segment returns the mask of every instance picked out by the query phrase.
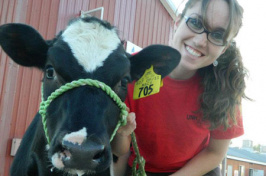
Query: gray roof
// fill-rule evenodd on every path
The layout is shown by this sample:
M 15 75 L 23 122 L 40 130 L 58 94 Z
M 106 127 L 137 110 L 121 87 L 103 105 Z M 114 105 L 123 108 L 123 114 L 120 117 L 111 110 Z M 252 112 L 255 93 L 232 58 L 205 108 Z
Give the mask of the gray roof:
M 236 157 L 241 159 L 250 160 L 258 162 L 265 163 L 266 165 L 266 154 L 262 154 L 248 151 L 248 150 L 238 148 L 234 148 L 230 147 L 229 148 L 227 152 L 228 157 L 229 156 Z

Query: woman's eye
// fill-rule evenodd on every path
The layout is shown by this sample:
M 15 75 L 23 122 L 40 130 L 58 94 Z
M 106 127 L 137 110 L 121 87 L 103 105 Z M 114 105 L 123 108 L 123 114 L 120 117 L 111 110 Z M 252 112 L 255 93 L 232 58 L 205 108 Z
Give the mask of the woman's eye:
M 54 79 L 55 75 L 55 72 L 53 67 L 51 66 L 47 68 L 46 71 L 46 78 L 49 79 Z
M 223 40 L 224 38 L 224 32 L 218 31 L 214 32 L 211 33 L 212 38 L 216 39 L 217 40 Z
M 192 27 L 193 25 L 193 28 L 198 29 L 202 29 L 202 23 L 199 19 L 195 18 L 191 18 L 190 21 Z

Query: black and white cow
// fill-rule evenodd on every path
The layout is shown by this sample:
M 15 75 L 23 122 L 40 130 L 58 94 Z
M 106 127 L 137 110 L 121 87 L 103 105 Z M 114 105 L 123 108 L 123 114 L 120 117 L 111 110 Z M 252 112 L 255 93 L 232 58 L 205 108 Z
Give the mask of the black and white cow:
M 124 102 L 127 90 L 127 82 L 138 79 L 144 72 L 148 68 L 153 65 L 156 73 L 166 76 L 179 62 L 180 58 L 179 52 L 169 47 L 160 45 L 154 45 L 146 48 L 137 54 L 131 57 L 127 55 L 119 38 L 116 29 L 107 22 L 91 17 L 83 18 L 79 18 L 71 21 L 65 30 L 63 31 L 53 40 L 45 41 L 37 31 L 31 27 L 23 24 L 7 24 L 0 26 L 0 44 L 4 51 L 17 63 L 23 66 L 30 67 L 36 67 L 43 71 L 44 76 L 42 81 L 44 93 L 43 98 L 45 99 L 59 87 L 74 80 L 84 78 L 88 78 L 100 81 L 110 86 Z M 111 98 L 104 92 L 100 89 L 89 86 L 82 86 L 66 92 L 54 100 L 52 102 L 47 109 L 47 121 L 48 135 L 51 141 L 50 145 L 47 145 L 40 114 L 38 113 L 27 130 L 15 157 L 11 169 L 10 176 L 41 176 L 74 175 L 110 175 L 110 166 L 112 159 L 112 155 L 110 145 L 110 136 L 118 122 L 120 110 Z

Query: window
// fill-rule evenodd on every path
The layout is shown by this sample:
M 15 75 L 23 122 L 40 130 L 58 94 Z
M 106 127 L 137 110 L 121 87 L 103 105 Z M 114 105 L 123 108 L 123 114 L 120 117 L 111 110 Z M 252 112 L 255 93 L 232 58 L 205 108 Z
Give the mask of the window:
M 233 176 L 233 170 L 232 165 L 228 165 L 227 170 L 227 176 Z
M 249 176 L 253 176 L 254 170 L 253 169 L 249 169 Z
M 244 176 L 244 173 L 245 167 L 241 165 L 239 167 L 239 171 L 238 176 Z

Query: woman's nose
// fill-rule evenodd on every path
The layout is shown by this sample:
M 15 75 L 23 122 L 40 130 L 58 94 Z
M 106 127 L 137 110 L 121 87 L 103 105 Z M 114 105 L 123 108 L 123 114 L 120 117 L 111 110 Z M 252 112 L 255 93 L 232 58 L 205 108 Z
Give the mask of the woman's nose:
M 195 45 L 195 46 L 202 47 L 206 47 L 207 46 L 208 38 L 207 40 L 207 35 L 205 32 L 201 34 L 195 34 L 193 41 Z

